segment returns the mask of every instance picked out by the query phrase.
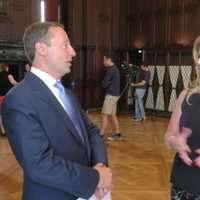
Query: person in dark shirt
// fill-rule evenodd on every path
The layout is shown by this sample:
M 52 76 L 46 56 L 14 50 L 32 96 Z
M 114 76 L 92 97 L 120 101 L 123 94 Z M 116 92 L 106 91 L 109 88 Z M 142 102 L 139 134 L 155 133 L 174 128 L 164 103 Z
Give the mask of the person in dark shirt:
M 118 119 L 116 115 L 117 109 L 117 104 L 120 94 L 120 74 L 118 69 L 115 65 L 113 61 L 113 55 L 112 53 L 104 56 L 104 65 L 107 69 L 106 72 L 102 85 L 104 89 L 105 93 L 105 97 L 102 109 L 102 118 L 101 129 L 100 133 L 102 137 L 104 136 L 106 128 L 107 128 L 109 119 L 111 121 L 113 133 L 112 134 L 108 139 L 111 140 L 117 140 L 121 139 L 121 135 L 120 132 Z
M 141 63 L 140 69 L 138 77 L 138 81 L 137 79 L 136 83 L 131 83 L 131 86 L 135 88 L 135 117 L 134 121 L 141 121 L 145 120 L 145 111 L 143 103 L 143 98 L 145 94 L 146 90 L 147 87 L 150 79 L 150 72 L 148 68 L 148 66 L 143 63 Z
M 12 74 L 9 73 L 9 66 L 5 64 L 0 64 L 0 70 L 1 68 L 0 77 L 0 96 L 5 96 L 6 94 L 12 87 L 13 86 L 17 84 L 17 82 L 14 78 Z
M 199 86 L 200 78 L 200 35 L 194 42 L 193 52 L 193 56 L 196 66 L 196 79 L 191 82 L 188 87 L 182 91 L 178 98 L 173 112 L 171 116 L 167 130 L 165 134 L 165 141 L 167 145 L 176 151 L 176 156 L 175 154 L 171 175 L 171 200 L 200 200 L 200 126 L 199 122 L 200 108 L 200 84 Z
M 6 94 L 13 86 L 17 84 L 17 82 L 14 78 L 12 74 L 9 73 L 9 66 L 5 64 L 1 63 L 3 64 L 0 64 L 0 131 L 2 135 L 5 135 L 5 131 L 2 123 L 1 114 L 1 106 L 3 101 Z

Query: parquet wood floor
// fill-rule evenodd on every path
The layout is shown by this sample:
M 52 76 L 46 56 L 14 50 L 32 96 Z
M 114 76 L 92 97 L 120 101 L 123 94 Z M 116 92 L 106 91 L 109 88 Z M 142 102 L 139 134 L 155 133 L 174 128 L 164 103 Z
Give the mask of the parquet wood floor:
M 163 136 L 169 119 L 154 117 L 149 117 L 143 122 L 134 122 L 131 120 L 131 116 L 124 115 L 120 115 L 119 118 L 123 140 L 114 142 L 107 142 L 110 166 L 113 170 L 114 178 L 113 200 L 169 200 L 169 179 L 173 155 L 174 154 L 171 150 L 167 149 L 163 142 Z M 0 200 L 20 200 L 22 185 L 22 173 L 14 158 L 9 146 L 7 139 L 4 137 L 0 137 Z M 96 113 L 90 113 L 92 120 L 99 124 L 100 122 L 100 114 Z

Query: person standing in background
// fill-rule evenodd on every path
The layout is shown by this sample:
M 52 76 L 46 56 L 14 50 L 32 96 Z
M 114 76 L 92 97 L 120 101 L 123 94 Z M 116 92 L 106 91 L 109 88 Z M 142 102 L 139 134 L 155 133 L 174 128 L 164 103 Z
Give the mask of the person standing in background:
M 28 63 L 26 63 L 25 66 L 25 72 L 29 72 L 31 69 L 31 65 Z
M 1 63 L 3 64 L 0 64 L 0 131 L 2 135 L 5 135 L 5 131 L 2 123 L 1 114 L 1 108 L 4 98 L 7 93 L 13 86 L 17 84 L 17 82 L 14 77 L 9 71 L 9 65 L 5 64 Z
M 143 102 L 143 98 L 145 94 L 146 90 L 147 87 L 150 79 L 150 72 L 147 65 L 146 65 L 142 62 L 140 66 L 140 72 L 139 70 L 138 81 L 137 79 L 136 83 L 131 83 L 131 86 L 135 88 L 135 112 L 134 121 L 138 122 L 141 121 L 145 120 L 146 116 L 145 115 L 145 111 Z
M 102 117 L 101 128 L 100 133 L 102 137 L 105 135 L 105 132 L 108 125 L 109 120 L 110 121 L 112 126 L 112 132 L 111 136 L 108 137 L 109 140 L 119 140 L 121 139 L 121 135 L 119 127 L 119 124 L 117 116 L 117 103 L 119 99 L 120 93 L 120 74 L 118 69 L 114 63 L 114 55 L 111 53 L 107 53 L 109 54 L 104 55 L 103 61 L 104 65 L 106 68 L 106 73 L 104 78 L 102 82 L 102 85 L 105 92 L 105 97 L 102 109 Z
M 104 143 L 99 133 L 99 129 L 94 125 L 83 111 L 72 92 L 62 86 L 61 79 L 65 74 L 70 73 L 72 60 L 76 55 L 66 32 L 61 24 L 54 22 L 38 22 L 32 24 L 26 28 L 23 38 L 24 48 L 26 56 L 31 64 L 31 69 L 22 81 L 6 95 L 2 109 L 3 123 L 11 146 L 17 160 L 23 170 L 24 179 L 22 200 L 76 200 L 80 198 L 88 199 L 92 196 L 102 199 L 105 195 L 111 191 L 112 181 L 112 174 L 111 169 L 107 167 L 107 155 Z

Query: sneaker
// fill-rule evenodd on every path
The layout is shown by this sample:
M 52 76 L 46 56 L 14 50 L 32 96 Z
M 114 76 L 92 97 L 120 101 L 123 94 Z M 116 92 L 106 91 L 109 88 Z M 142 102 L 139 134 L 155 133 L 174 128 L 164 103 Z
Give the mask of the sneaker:
M 140 122 L 144 120 L 142 119 L 137 118 L 132 120 L 135 122 Z
M 106 139 L 110 140 L 108 141 L 115 141 L 122 140 L 122 138 L 121 133 L 114 133 Z

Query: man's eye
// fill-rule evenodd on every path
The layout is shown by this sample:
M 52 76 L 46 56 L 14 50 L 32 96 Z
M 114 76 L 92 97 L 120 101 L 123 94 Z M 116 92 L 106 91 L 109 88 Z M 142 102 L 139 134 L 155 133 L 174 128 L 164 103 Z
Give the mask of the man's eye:
M 69 44 L 65 44 L 64 43 L 63 48 L 68 48 L 69 46 Z

